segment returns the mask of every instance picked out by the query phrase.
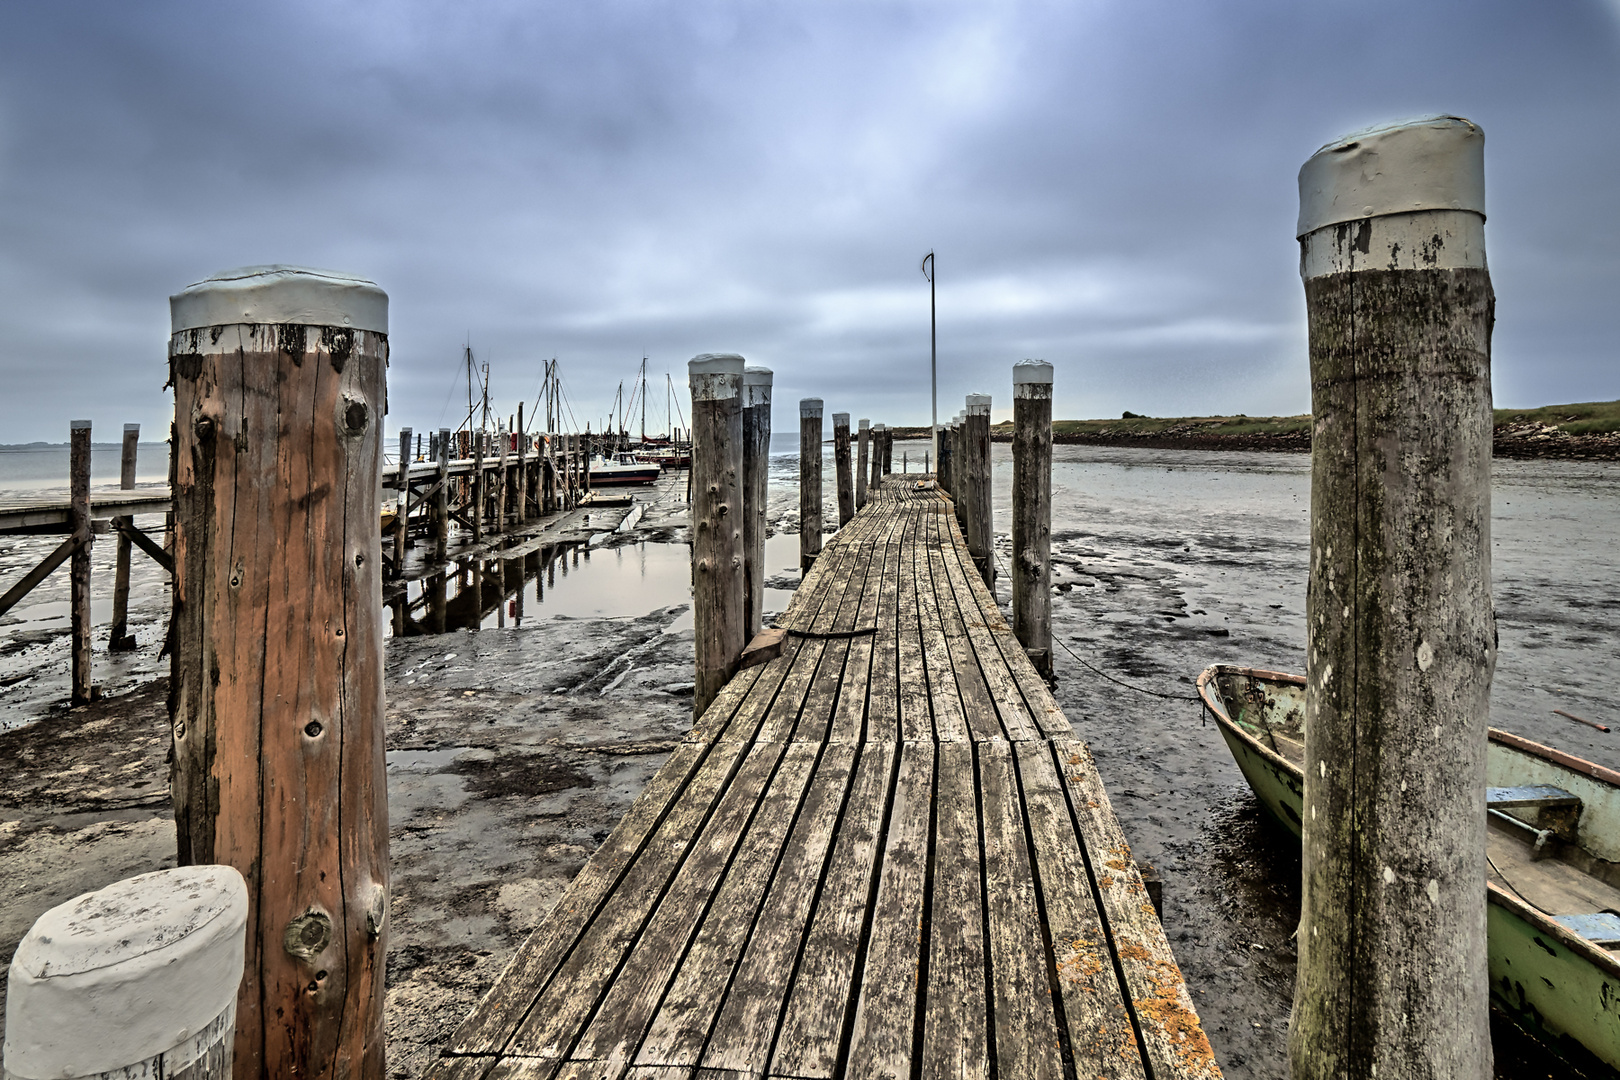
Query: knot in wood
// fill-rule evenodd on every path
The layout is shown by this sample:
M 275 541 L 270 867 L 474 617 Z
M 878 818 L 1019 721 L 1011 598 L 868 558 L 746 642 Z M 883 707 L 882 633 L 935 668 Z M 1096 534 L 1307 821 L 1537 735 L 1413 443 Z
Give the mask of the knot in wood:
M 351 397 L 345 396 L 343 400 L 343 408 L 342 419 L 346 435 L 357 436 L 364 434 L 368 426 L 369 420 L 369 406 L 363 401 Z
M 332 923 L 330 917 L 323 911 L 312 909 L 291 920 L 285 930 L 283 942 L 285 951 L 290 955 L 307 963 L 311 961 L 330 945 L 332 938 Z

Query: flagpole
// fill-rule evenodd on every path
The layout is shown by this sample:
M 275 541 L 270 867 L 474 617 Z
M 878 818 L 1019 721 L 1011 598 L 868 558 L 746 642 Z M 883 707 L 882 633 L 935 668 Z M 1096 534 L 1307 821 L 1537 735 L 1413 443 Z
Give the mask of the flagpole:
M 937 329 L 934 276 L 934 254 L 931 250 L 923 261 L 923 271 L 930 284 L 931 373 L 931 468 L 937 469 L 939 449 L 939 430 L 937 416 Z

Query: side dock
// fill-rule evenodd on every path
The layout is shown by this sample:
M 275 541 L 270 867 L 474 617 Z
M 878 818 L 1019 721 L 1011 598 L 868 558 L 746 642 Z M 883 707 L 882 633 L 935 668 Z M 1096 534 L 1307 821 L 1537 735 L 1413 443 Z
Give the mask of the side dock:
M 819 555 L 777 627 L 787 630 L 778 656 L 734 675 L 459 1031 L 430 1075 L 450 1078 L 936 1076 L 1210 1078 L 1220 1074 L 1088 750 L 1073 732 L 982 581 L 945 494 L 889 474 Z

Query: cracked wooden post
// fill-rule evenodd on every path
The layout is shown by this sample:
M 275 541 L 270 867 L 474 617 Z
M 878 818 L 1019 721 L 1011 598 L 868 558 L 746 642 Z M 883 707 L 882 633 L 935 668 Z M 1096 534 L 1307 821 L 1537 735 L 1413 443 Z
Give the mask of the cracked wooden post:
M 822 426 L 823 400 L 818 398 L 804 398 L 799 402 L 800 428 L 799 483 L 800 503 L 799 526 L 801 561 L 801 573 L 807 572 L 822 548 L 823 516 L 822 475 Z
M 855 514 L 849 423 L 850 417 L 848 413 L 834 413 L 833 420 L 835 468 L 839 522 L 839 528 L 844 527 Z
M 892 474 L 894 432 L 885 426 L 883 433 L 882 448 L 882 461 L 881 474 L 886 475 Z
M 966 398 L 966 407 L 961 426 L 961 438 L 964 448 L 964 472 L 967 478 L 963 511 L 966 519 L 966 539 L 969 551 L 986 585 L 993 590 L 995 575 L 990 459 L 990 419 L 991 397 L 984 394 L 969 394 Z
M 131 651 L 137 647 L 134 636 L 128 633 L 127 622 L 131 551 L 132 543 L 128 536 L 120 533 L 117 543 L 112 619 L 108 644 L 109 652 Z M 120 490 L 131 490 L 135 485 L 140 424 L 124 424 L 121 457 Z M 128 523 L 133 526 L 134 519 L 130 516 Z
M 516 474 L 517 500 L 516 521 L 519 526 L 526 524 L 529 518 L 528 510 L 530 503 L 527 437 L 524 420 L 524 406 L 521 401 L 517 407 L 516 438 Z
M 940 425 L 938 434 L 939 458 L 936 464 L 938 486 L 954 499 L 954 478 L 952 472 L 952 447 L 951 443 L 952 429 L 950 422 L 946 421 Z
M 858 443 L 857 464 L 855 472 L 856 492 L 856 512 L 865 507 L 867 501 L 869 461 L 870 455 L 870 420 L 862 418 L 858 423 Z
M 219 863 L 236 867 L 246 879 L 251 913 L 237 1014 L 236 1077 L 359 1077 L 376 1080 L 384 1075 L 383 975 L 387 941 L 389 861 L 383 724 L 380 492 L 387 330 L 387 295 L 369 280 L 275 265 L 221 273 L 171 297 L 170 363 L 177 421 L 175 616 L 179 627 L 171 666 L 172 789 L 180 864 Z
M 1051 537 L 1052 393 L 1053 366 L 1045 361 L 1025 360 L 1013 365 L 1014 424 L 1012 451 L 1012 604 L 1014 633 L 1037 670 L 1048 679 L 1052 678 L 1050 541 Z
M 769 451 L 771 432 L 771 404 L 773 373 L 770 368 L 747 366 L 743 376 L 743 460 L 742 464 L 746 601 L 744 611 L 744 643 L 750 641 L 763 628 L 764 550 L 767 527 Z
M 396 476 L 396 516 L 393 532 L 393 578 L 403 578 L 405 550 L 408 536 L 409 476 L 409 462 L 412 443 L 412 428 L 406 427 L 400 431 L 398 472 Z
M 688 362 L 692 402 L 692 540 L 695 673 L 694 718 L 700 718 L 734 672 L 744 645 L 745 558 L 744 554 L 743 429 L 742 394 L 745 360 L 735 354 L 701 354 Z
M 91 551 L 93 538 L 90 503 L 91 455 L 91 420 L 75 420 L 70 422 L 70 529 L 76 544 L 69 562 L 70 584 L 71 674 L 70 704 L 75 706 L 87 703 L 93 698 L 92 645 Z
M 1466 119 L 1438 117 L 1359 132 L 1321 148 L 1301 169 L 1298 235 L 1307 305 L 1314 418 L 1307 643 L 1302 918 L 1289 1051 L 1295 1080 L 1338 1078 L 1487 1078 L 1492 1075 L 1487 973 L 1485 759 L 1495 643 L 1490 583 L 1491 332 L 1495 301 L 1485 259 L 1483 133 Z
M 437 469 L 437 485 L 432 506 L 433 560 L 435 572 L 428 577 L 430 630 L 435 633 L 444 633 L 446 624 L 447 608 L 445 562 L 447 555 L 450 515 L 449 489 L 450 485 L 448 448 L 450 433 L 449 428 L 440 428 L 436 447 L 435 462 Z
M 882 471 L 882 452 L 883 440 L 886 429 L 884 423 L 873 424 L 870 430 L 872 443 L 871 448 L 870 475 L 868 490 L 875 488 L 879 485 Z

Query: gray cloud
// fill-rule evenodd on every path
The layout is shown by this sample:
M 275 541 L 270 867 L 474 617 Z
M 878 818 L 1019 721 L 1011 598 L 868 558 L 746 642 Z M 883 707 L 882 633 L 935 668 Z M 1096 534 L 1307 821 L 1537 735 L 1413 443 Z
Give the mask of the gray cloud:
M 659 378 L 699 351 L 735 350 L 777 369 L 777 401 L 821 395 L 832 408 L 896 422 L 927 420 L 927 291 L 917 260 L 938 249 L 942 413 L 979 388 L 1005 399 L 1011 361 L 1037 355 L 1058 364 L 1058 413 L 1299 412 L 1308 407 L 1302 302 L 1293 232 L 1296 169 L 1322 141 L 1370 121 L 1442 110 L 1471 116 L 1487 130 L 1489 245 L 1499 301 L 1494 382 L 1503 404 L 1620 397 L 1620 374 L 1606 316 L 1620 285 L 1620 220 L 1613 203 L 1620 11 L 1615 5 L 1276 3 L 743 4 L 691 3 L 7 4 L 0 18 L 0 441 L 63 438 L 70 415 L 163 426 L 167 294 L 218 268 L 279 260 L 372 275 L 392 295 L 391 425 L 446 423 L 461 343 L 490 359 L 503 413 L 534 391 L 541 359 L 558 356 L 580 418 L 598 420 L 645 350 Z

